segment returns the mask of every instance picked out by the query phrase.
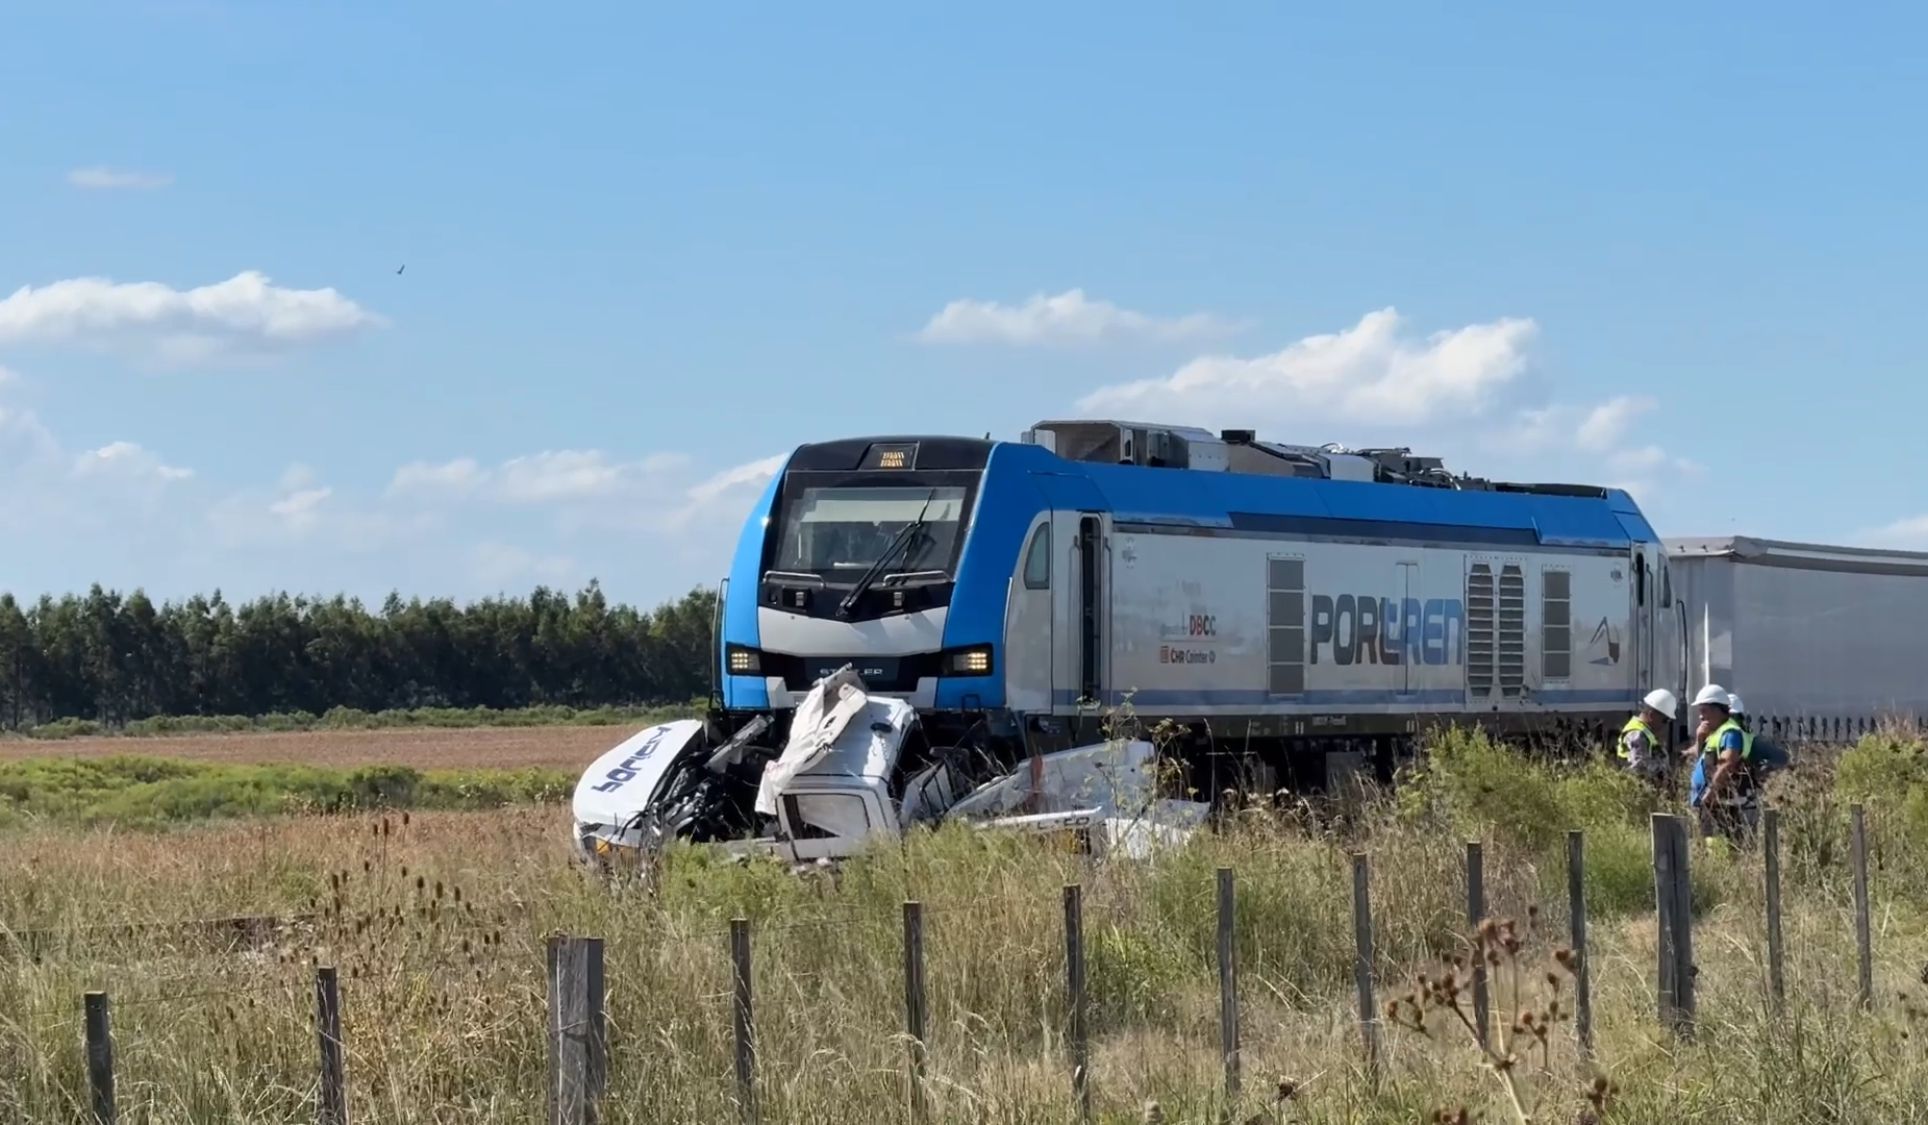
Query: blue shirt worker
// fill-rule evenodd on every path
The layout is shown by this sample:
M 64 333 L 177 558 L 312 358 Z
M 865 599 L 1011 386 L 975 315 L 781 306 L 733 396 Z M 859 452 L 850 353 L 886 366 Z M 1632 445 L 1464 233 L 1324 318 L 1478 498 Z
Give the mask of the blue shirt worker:
M 1687 751 L 1697 757 L 1691 802 L 1698 812 L 1703 836 L 1723 835 L 1734 840 L 1757 823 L 1759 810 L 1759 790 L 1752 767 L 1753 736 L 1732 718 L 1732 696 L 1718 684 L 1708 684 L 1697 693 L 1693 703 L 1699 723 L 1693 748 Z

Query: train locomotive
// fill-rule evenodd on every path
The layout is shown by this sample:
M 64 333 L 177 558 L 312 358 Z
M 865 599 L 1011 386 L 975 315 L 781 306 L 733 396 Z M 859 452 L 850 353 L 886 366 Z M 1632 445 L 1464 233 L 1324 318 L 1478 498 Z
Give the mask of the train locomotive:
M 749 513 L 720 602 L 719 721 L 729 730 L 755 715 L 781 720 L 822 676 L 849 664 L 869 690 L 908 701 L 936 745 L 965 745 L 1003 766 L 1093 740 L 1124 706 L 1140 724 L 1173 731 L 1193 788 L 1321 789 L 1362 768 L 1385 779 L 1427 726 L 1438 721 L 1476 722 L 1499 735 L 1610 734 L 1653 686 L 1685 694 L 1684 612 L 1674 599 L 1666 549 L 1628 493 L 1589 485 L 1501 483 L 1448 473 L 1439 461 L 1398 449 L 1286 446 L 1251 433 L 1100 420 L 1040 421 L 1015 442 L 923 436 L 836 439 L 797 448 Z
M 1646 692 L 1718 682 L 1743 691 L 1758 728 L 1780 739 L 1851 741 L 1887 720 L 1928 717 L 1928 689 L 1914 673 L 1928 653 L 1928 553 L 1732 538 L 1661 541 L 1625 491 L 1586 485 L 1487 481 L 1406 450 L 1279 445 L 1249 432 L 1103 420 L 1040 421 L 1013 443 L 939 435 L 849 438 L 799 446 L 751 509 L 718 601 L 714 684 L 708 716 L 643 730 L 593 763 L 576 790 L 576 840 L 588 852 L 690 838 L 809 859 L 849 855 L 865 838 L 952 816 L 1048 832 L 1069 826 L 1109 847 L 1181 838 L 1226 795 L 1320 792 L 1363 774 L 1387 782 L 1433 725 L 1469 723 L 1529 748 L 1601 750 Z M 1691 737 L 1685 711 L 1663 735 L 1671 750 Z
M 1456 474 L 1407 450 L 1284 445 L 1244 432 L 1101 420 L 1040 421 L 1015 442 L 936 435 L 837 439 L 795 448 L 750 511 L 718 602 L 715 687 L 708 716 L 644 730 L 591 765 L 576 793 L 576 841 L 587 852 L 670 840 L 751 841 L 801 860 L 846 854 L 863 838 L 972 808 L 1024 827 L 1071 823 L 1130 841 L 1147 815 L 1181 834 L 1222 795 L 1330 790 L 1363 773 L 1385 782 L 1435 723 L 1474 723 L 1507 740 L 1585 737 L 1599 746 L 1654 686 L 1686 696 L 1685 608 L 1674 596 L 1667 549 L 1625 491 L 1584 485 L 1503 483 Z M 1073 778 L 1079 793 L 1046 791 Z M 1111 780 L 1130 776 L 1129 801 Z

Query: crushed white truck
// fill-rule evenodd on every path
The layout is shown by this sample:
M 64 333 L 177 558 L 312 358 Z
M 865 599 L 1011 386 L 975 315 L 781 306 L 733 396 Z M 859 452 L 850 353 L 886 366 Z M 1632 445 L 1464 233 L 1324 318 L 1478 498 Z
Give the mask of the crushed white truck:
M 1145 855 L 1162 844 L 1182 843 L 1207 815 L 1208 804 L 1157 797 L 1155 745 L 1139 739 L 1116 739 L 1035 756 L 1015 772 L 1000 772 L 968 747 L 934 748 L 924 735 L 915 707 L 898 697 L 871 694 L 848 665 L 819 680 L 798 705 L 781 749 L 758 743 L 768 723 L 751 722 L 717 745 L 699 719 L 677 720 L 643 729 L 597 759 L 584 773 L 573 795 L 573 841 L 584 860 L 600 865 L 624 856 L 652 861 L 672 838 L 710 845 L 738 855 L 765 854 L 799 864 L 842 859 L 880 841 L 898 840 L 917 826 L 958 818 L 985 828 L 1070 835 L 1095 854 Z

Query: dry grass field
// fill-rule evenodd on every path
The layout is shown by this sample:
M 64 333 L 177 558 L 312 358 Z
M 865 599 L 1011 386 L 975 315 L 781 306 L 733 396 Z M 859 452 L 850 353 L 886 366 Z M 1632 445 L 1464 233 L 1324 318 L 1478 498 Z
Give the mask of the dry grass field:
M 642 721 L 626 726 L 484 727 L 466 728 L 400 728 L 332 731 L 254 732 L 141 737 L 86 737 L 57 740 L 0 739 L 0 762 L 39 758 L 102 758 L 131 754 L 230 764 L 293 764 L 338 767 L 405 765 L 420 769 L 518 768 L 533 767 L 579 770 L 643 725 Z
M 1381 1022 L 1385 1064 L 1376 1079 L 1363 1067 L 1354 986 L 1349 848 L 1371 856 L 1377 1004 L 1384 1006 L 1464 952 L 1462 842 L 1486 840 L 1488 897 L 1495 915 L 1538 924 L 1517 974 L 1498 973 L 1495 1008 L 1509 1037 L 1522 1010 L 1571 1012 L 1572 983 L 1554 959 L 1566 929 L 1564 831 L 1586 829 L 1597 1062 L 1579 1060 L 1568 1020 L 1555 1016 L 1543 1045 L 1526 1029 L 1512 1069 L 1537 1122 L 1873 1123 L 1928 1120 L 1928 1057 L 1916 1025 L 1928 948 L 1928 896 L 1917 875 L 1925 844 L 1910 806 L 1928 788 L 1919 745 L 1875 749 L 1855 769 L 1816 766 L 1782 800 L 1789 1000 L 1783 1015 L 1766 1003 L 1759 854 L 1695 849 L 1693 864 L 1700 1031 L 1693 1043 L 1674 1043 L 1655 1022 L 1652 873 L 1641 794 L 1605 770 L 1556 775 L 1471 740 L 1439 749 L 1433 774 L 1364 812 L 1341 838 L 1257 812 L 1154 862 L 1094 864 L 1038 842 L 950 827 L 820 874 L 723 865 L 695 852 L 675 852 L 658 895 L 596 882 L 570 860 L 564 808 L 551 804 L 475 812 L 260 817 L 146 832 L 39 822 L 7 832 L 0 850 L 0 934 L 36 933 L 29 950 L 0 938 L 0 1121 L 78 1121 L 85 1088 L 78 1027 L 84 991 L 112 994 L 122 1122 L 284 1122 L 314 1120 L 313 965 L 339 965 L 355 1122 L 531 1122 L 543 1105 L 543 940 L 557 930 L 606 938 L 611 1055 L 606 1122 L 733 1121 L 727 924 L 739 914 L 753 925 L 762 1122 L 904 1121 L 901 901 L 926 903 L 932 1121 L 1071 1123 L 1060 885 L 1083 882 L 1096 1121 L 1208 1122 L 1221 1119 L 1213 870 L 1235 868 L 1244 1082 L 1233 1122 L 1426 1122 L 1440 1109 L 1481 1121 L 1519 1120 L 1512 1099 L 1447 1015 L 1434 1014 L 1424 1035 Z M 1857 1007 L 1844 799 L 1869 799 L 1874 838 L 1875 1004 Z M 227 950 L 188 930 L 110 928 L 239 913 L 308 916 L 259 949 Z M 1588 1100 L 1597 1077 L 1611 1084 L 1603 1113 Z

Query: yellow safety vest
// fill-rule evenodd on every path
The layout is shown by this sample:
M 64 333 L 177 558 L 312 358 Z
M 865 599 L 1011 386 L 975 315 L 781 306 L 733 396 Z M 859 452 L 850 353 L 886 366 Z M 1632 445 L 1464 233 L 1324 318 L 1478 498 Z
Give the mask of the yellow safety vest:
M 1622 728 L 1616 743 L 1616 753 L 1622 759 L 1630 759 L 1630 754 L 1626 744 L 1626 735 L 1635 731 L 1642 733 L 1655 748 L 1659 749 L 1659 740 L 1653 731 L 1640 716 L 1634 715 Z
M 1750 761 L 1753 741 L 1753 734 L 1741 727 L 1739 723 L 1730 718 L 1708 735 L 1702 746 L 1702 754 L 1707 755 L 1717 755 L 1719 745 L 1724 735 L 1730 728 L 1740 732 L 1742 736 L 1741 757 L 1743 761 Z

